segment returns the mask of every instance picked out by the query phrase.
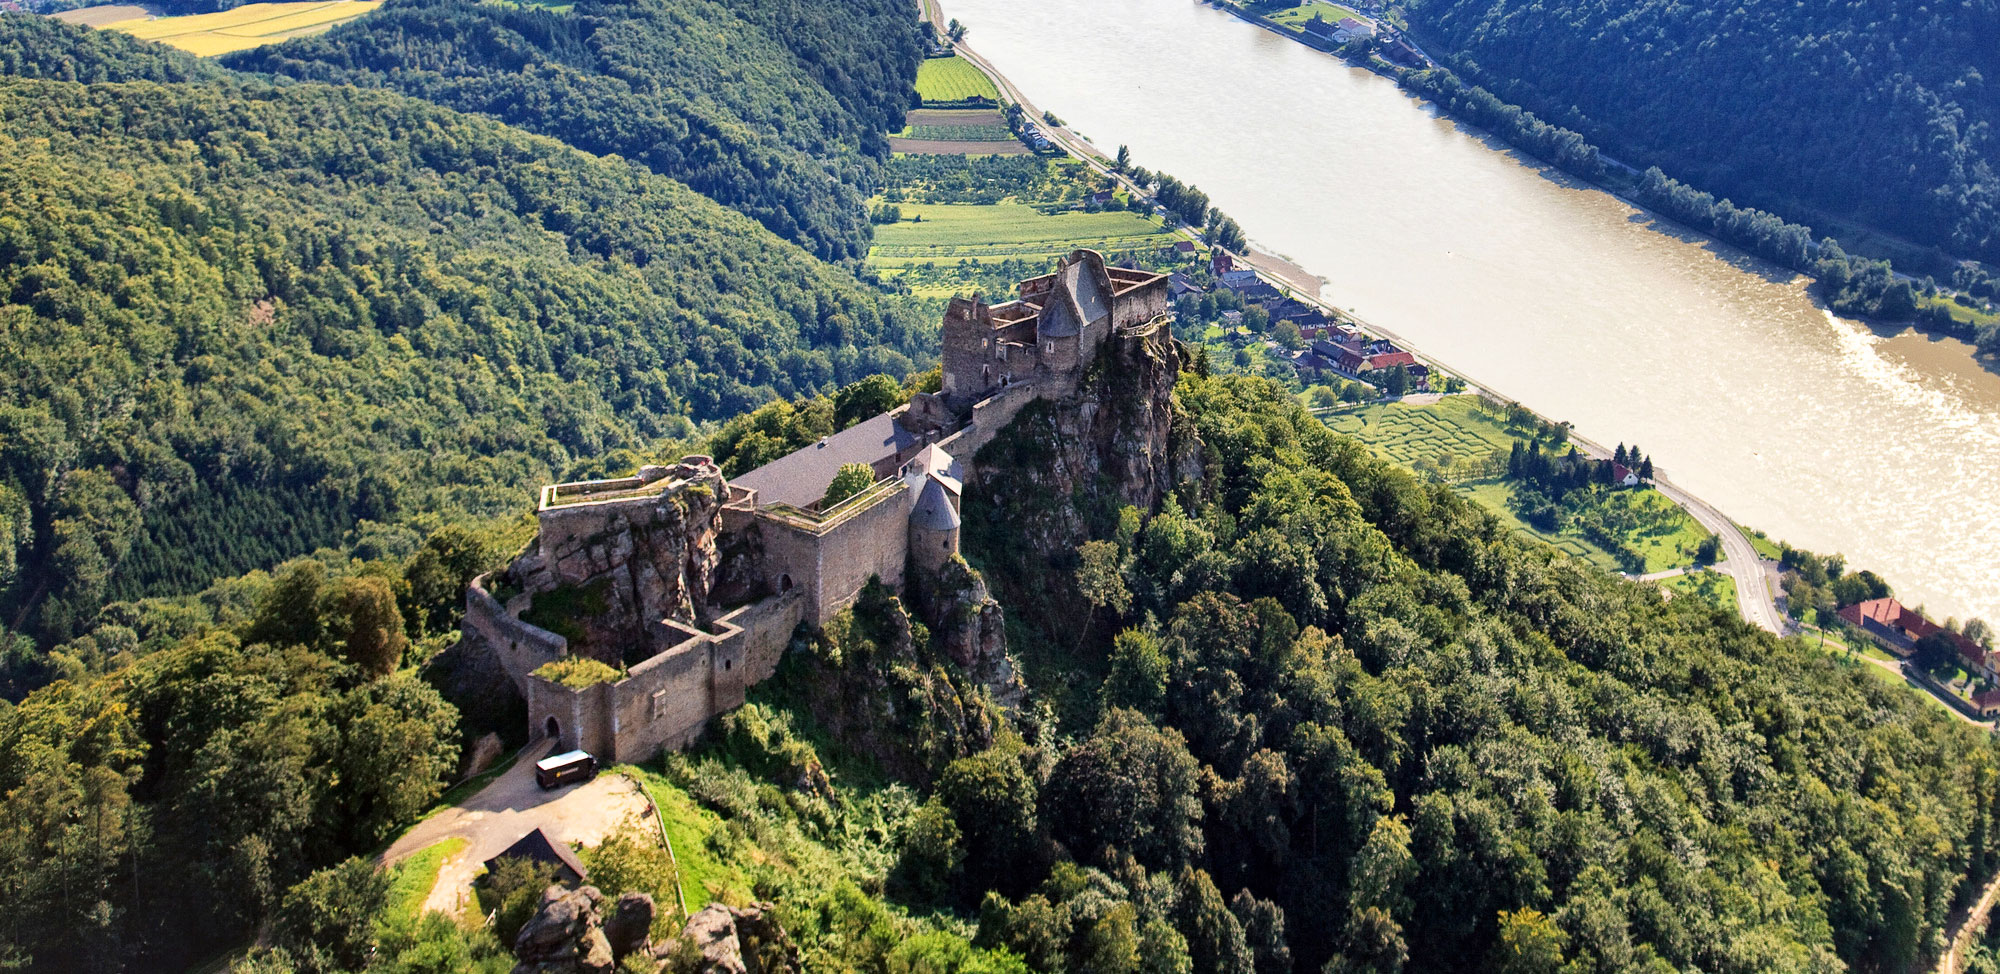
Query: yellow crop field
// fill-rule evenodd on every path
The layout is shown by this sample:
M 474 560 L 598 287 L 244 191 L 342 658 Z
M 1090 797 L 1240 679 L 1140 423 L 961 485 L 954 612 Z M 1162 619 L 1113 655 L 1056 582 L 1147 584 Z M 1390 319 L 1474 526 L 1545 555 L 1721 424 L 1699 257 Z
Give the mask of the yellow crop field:
M 320 0 L 313 2 L 255 3 L 216 13 L 183 16 L 125 20 L 103 25 L 103 29 L 119 30 L 141 38 L 162 42 L 200 56 L 213 56 L 231 51 L 251 48 L 323 30 L 372 11 L 381 5 L 382 0 Z

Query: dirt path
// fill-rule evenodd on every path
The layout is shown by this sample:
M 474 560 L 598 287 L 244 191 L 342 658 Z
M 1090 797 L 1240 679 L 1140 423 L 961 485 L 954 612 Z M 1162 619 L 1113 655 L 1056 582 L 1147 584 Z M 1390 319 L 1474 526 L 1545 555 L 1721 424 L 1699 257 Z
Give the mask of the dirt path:
M 1935 970 L 1939 974 L 1958 974 L 1963 968 L 1964 956 L 1985 929 L 1991 912 L 2000 893 L 2000 875 L 1996 875 L 1986 886 L 1979 900 L 1962 916 L 1955 916 L 1947 925 L 1950 945 L 1940 958 Z
M 457 836 L 468 840 L 467 847 L 446 860 L 423 908 L 455 915 L 468 902 L 473 878 L 481 865 L 536 828 L 545 829 L 553 840 L 594 846 L 617 829 L 626 818 L 641 818 L 650 813 L 650 803 L 626 776 L 604 773 L 585 783 L 544 792 L 534 780 L 534 763 L 552 750 L 554 742 L 544 741 L 527 749 L 507 772 L 457 807 L 442 811 L 419 823 L 390 846 L 380 860 L 387 866 L 436 843 Z

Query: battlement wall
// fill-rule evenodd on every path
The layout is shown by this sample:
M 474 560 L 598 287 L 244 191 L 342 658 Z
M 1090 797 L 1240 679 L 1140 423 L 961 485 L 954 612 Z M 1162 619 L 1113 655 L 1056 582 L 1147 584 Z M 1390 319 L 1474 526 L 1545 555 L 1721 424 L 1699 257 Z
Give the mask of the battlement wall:
M 972 463 L 979 450 L 994 438 L 1030 403 L 1042 397 L 1037 383 L 1027 382 L 1005 388 L 972 406 L 972 420 L 962 429 L 937 444 L 939 448 L 961 461 L 968 479 L 977 477 Z
M 907 544 L 910 497 L 898 480 L 871 487 L 874 496 L 833 518 L 817 522 L 772 511 L 759 511 L 764 544 L 764 565 L 773 590 L 782 594 L 795 587 L 806 590 L 804 621 L 819 626 L 853 602 L 870 577 L 878 577 L 886 585 L 901 586 Z

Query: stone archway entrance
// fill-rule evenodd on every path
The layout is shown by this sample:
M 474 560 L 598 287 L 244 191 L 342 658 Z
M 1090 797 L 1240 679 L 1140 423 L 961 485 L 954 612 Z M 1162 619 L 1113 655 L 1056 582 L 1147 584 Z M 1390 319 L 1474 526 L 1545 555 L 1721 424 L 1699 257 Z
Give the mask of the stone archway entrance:
M 548 739 L 555 740 L 560 739 L 560 725 L 556 717 L 552 715 L 546 718 L 544 726 L 545 735 Z

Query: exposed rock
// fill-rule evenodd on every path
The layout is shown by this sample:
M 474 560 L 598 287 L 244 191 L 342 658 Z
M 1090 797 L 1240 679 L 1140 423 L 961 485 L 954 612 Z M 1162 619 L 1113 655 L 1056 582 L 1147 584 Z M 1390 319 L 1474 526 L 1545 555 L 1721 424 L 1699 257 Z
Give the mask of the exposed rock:
M 604 921 L 604 932 L 614 957 L 621 959 L 629 954 L 649 950 L 650 933 L 657 911 L 653 897 L 644 893 L 629 890 L 618 898 L 609 918 Z
M 916 595 L 925 619 L 933 628 L 942 649 L 972 680 L 984 687 L 998 704 L 1011 711 L 1018 709 L 1026 693 L 1006 648 L 1004 609 L 990 594 L 982 576 L 960 558 L 953 558 L 936 579 L 926 579 Z
M 535 605 L 570 603 L 570 650 L 618 667 L 629 653 L 642 657 L 657 647 L 645 646 L 647 624 L 665 617 L 690 622 L 710 600 L 720 559 L 717 547 L 721 526 L 720 477 L 665 492 L 649 504 L 583 504 L 543 514 L 536 547 L 514 562 L 508 571 L 509 581 L 535 596 Z
M 1007 604 L 1061 617 L 1083 618 L 1091 608 L 1067 583 L 1078 546 L 1108 526 L 1100 520 L 1127 505 L 1149 513 L 1157 510 L 1176 483 L 1201 479 L 1205 451 L 1196 433 L 1175 413 L 1174 396 L 1180 370 L 1190 355 L 1162 328 L 1139 334 L 1117 333 L 1107 340 L 1077 393 L 1064 399 L 1043 399 L 1024 408 L 1011 425 L 976 455 L 974 482 L 967 487 L 967 551 L 1003 569 L 1001 577 L 1063 580 L 1031 591 L 1003 591 Z
M 560 886 L 550 886 L 544 893 L 538 912 L 521 928 L 513 948 L 518 961 L 512 974 L 609 974 L 615 969 L 615 959 L 598 913 L 603 898 L 595 887 L 566 890 Z
M 773 903 L 759 903 L 741 909 L 714 903 L 695 913 L 686 924 L 680 939 L 699 952 L 700 962 L 693 970 L 699 974 L 803 974 L 801 954 L 775 918 Z
M 942 639 L 936 644 L 908 612 L 903 601 L 876 583 L 862 591 L 854 607 L 803 641 L 795 641 L 780 664 L 777 677 L 781 693 L 792 695 L 831 736 L 848 748 L 868 756 L 901 778 L 922 783 L 955 758 L 975 753 L 991 743 L 999 716 L 980 691 L 973 667 L 949 666 Z M 975 607 L 966 614 L 958 651 L 987 671 L 1011 672 L 997 628 L 990 638 L 981 634 L 986 614 Z

